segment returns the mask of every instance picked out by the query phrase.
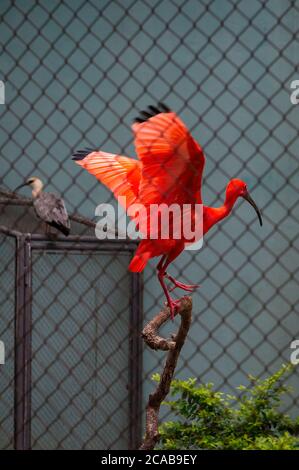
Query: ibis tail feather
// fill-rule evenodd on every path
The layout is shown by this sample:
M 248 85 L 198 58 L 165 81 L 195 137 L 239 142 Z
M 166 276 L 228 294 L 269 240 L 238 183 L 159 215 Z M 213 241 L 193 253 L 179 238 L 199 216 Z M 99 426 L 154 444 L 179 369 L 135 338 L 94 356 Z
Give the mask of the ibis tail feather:
M 56 222 L 52 222 L 48 224 L 55 228 L 66 236 L 68 236 L 70 233 L 70 227 L 67 227 L 61 224 L 55 223 Z
M 150 257 L 151 256 L 149 252 L 145 252 L 140 254 L 136 253 L 131 262 L 129 266 L 129 270 L 132 272 L 142 272 L 144 269 Z

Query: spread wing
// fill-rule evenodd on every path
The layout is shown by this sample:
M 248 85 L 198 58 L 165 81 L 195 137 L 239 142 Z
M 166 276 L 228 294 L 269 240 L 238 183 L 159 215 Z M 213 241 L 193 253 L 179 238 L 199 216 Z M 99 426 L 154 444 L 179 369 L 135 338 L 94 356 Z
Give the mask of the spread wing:
M 135 137 L 135 145 L 137 154 L 142 164 L 141 171 L 141 179 L 139 193 L 139 201 L 145 204 L 152 203 L 201 203 L 201 184 L 205 158 L 202 150 L 198 143 L 194 140 L 187 128 L 177 115 L 169 110 L 165 105 L 159 103 L 158 107 L 150 106 L 147 111 L 143 111 L 133 126 Z
M 140 179 L 140 162 L 134 159 L 101 151 L 94 151 L 87 149 L 74 153 L 73 158 L 77 164 L 84 168 L 110 189 L 122 205 L 126 208 L 135 202 L 136 202 L 138 196 Z M 119 199 L 120 196 L 125 196 L 126 199 Z
M 202 149 L 176 114 L 172 112 L 163 104 L 159 104 L 158 107 L 150 106 L 147 111 L 143 111 L 133 126 L 135 137 L 135 144 L 138 160 L 101 151 L 95 151 L 91 149 L 87 149 L 76 152 L 72 157 L 76 162 L 92 174 L 112 191 L 117 199 L 127 209 L 134 203 L 141 203 L 148 209 L 149 204 L 159 204 L 164 203 L 168 205 L 175 203 L 182 204 L 201 203 L 201 182 L 205 159 Z M 120 196 L 126 196 L 126 203 L 120 200 Z M 130 214 L 131 218 L 135 219 L 134 215 Z M 144 218 L 147 219 L 147 212 Z

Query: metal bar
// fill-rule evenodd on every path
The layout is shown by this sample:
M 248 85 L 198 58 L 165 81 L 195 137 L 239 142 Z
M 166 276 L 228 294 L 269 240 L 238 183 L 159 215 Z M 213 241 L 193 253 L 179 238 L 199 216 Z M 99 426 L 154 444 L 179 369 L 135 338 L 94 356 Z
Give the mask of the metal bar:
M 24 234 L 20 232 L 9 228 L 5 226 L 0 225 L 0 233 L 2 233 L 6 235 L 15 237 L 16 238 L 21 238 L 23 235 Z
M 132 240 L 128 238 L 122 240 L 118 238 L 112 239 L 106 239 L 100 240 L 94 236 L 84 236 L 76 235 L 74 236 L 70 235 L 66 237 L 62 235 L 55 235 L 55 239 L 51 239 L 45 234 L 39 234 L 35 233 L 31 235 L 32 241 L 46 241 L 50 243 L 54 243 L 59 242 L 68 243 L 77 242 L 88 243 L 92 242 L 98 245 L 115 244 L 129 245 L 133 245 L 134 247 L 138 246 L 138 240 Z
M 25 244 L 25 269 L 24 273 L 25 279 L 25 300 L 24 323 L 24 390 L 25 394 L 24 401 L 24 446 L 26 450 L 31 448 L 31 404 L 32 382 L 31 378 L 32 356 L 32 277 L 31 254 L 30 240 L 27 237 Z
M 95 252 L 98 254 L 102 254 L 119 255 L 119 256 L 123 255 L 127 255 L 132 252 L 132 254 L 134 250 L 127 250 L 123 248 L 117 249 L 113 248 L 107 249 L 97 249 L 91 246 L 82 246 L 78 245 L 71 247 L 66 248 L 64 247 L 54 247 L 46 246 L 41 244 L 37 244 L 31 247 L 37 251 L 43 251 L 55 253 L 62 252 L 69 253 L 67 252 L 74 253 L 83 253 L 94 254 Z
M 108 239 L 100 240 L 93 236 L 89 236 L 71 235 L 67 237 L 60 235 L 55 235 L 55 239 L 50 239 L 46 234 L 34 233 L 29 234 L 12 229 L 6 226 L 0 225 L 0 233 L 19 238 L 23 236 L 29 236 L 32 241 L 38 241 L 47 242 L 51 244 L 62 242 L 60 243 L 94 243 L 98 245 L 114 244 L 124 246 L 126 250 L 135 249 L 138 245 L 140 240 L 134 240 L 127 238 L 122 240 L 118 238 L 112 239 Z
M 143 278 L 142 274 L 137 274 L 133 273 L 131 277 L 131 306 L 130 319 L 129 342 L 130 353 L 129 354 L 129 416 L 129 449 L 138 449 L 141 443 L 142 415 L 142 355 L 143 345 L 140 334 L 142 329 L 143 315 Z
M 24 448 L 23 431 L 23 418 L 24 414 L 23 403 L 24 394 L 23 385 L 23 367 L 24 363 L 23 350 L 23 338 L 24 334 L 23 327 L 24 295 L 24 237 L 17 237 L 16 243 L 15 264 L 16 262 L 15 275 L 15 344 L 15 356 L 14 405 L 14 445 L 15 449 L 20 450 Z
M 100 244 L 87 241 L 70 243 L 58 242 L 38 241 L 32 240 L 32 246 L 35 249 L 46 249 L 56 251 L 54 250 L 72 251 L 76 250 L 83 251 L 89 250 L 93 251 L 104 252 L 111 252 L 118 253 L 122 252 L 127 253 L 133 252 L 137 247 L 137 245 L 133 246 L 134 245 L 120 244 L 105 244 L 104 246 Z
M 107 240 L 100 242 L 93 237 L 85 237 L 75 242 L 65 239 L 52 241 L 42 236 L 32 235 L 32 241 L 29 235 L 23 235 L 17 238 L 16 265 L 16 291 L 15 362 L 15 448 L 25 450 L 31 448 L 31 359 L 32 353 L 31 334 L 32 330 L 31 305 L 32 289 L 31 250 L 62 250 L 66 252 L 75 251 L 111 253 L 120 255 L 129 253 L 138 246 L 138 242 L 134 241 L 129 244 L 118 240 Z M 141 440 L 142 394 L 142 345 L 140 334 L 142 323 L 142 277 L 138 274 L 131 274 L 131 306 L 129 332 L 129 419 L 129 449 L 137 449 Z
M 31 386 L 30 382 L 31 378 L 30 373 L 30 327 L 30 305 L 28 301 L 28 293 L 26 292 L 28 280 L 28 249 L 27 236 L 17 237 L 16 244 L 16 276 L 15 280 L 16 286 L 15 309 L 15 359 L 14 422 L 15 426 L 14 433 L 14 447 L 18 450 L 25 450 L 30 449 L 30 390 Z
M 33 241 L 46 241 L 50 243 L 54 243 L 61 242 L 68 244 L 68 243 L 77 242 L 96 242 L 100 243 L 100 242 L 96 237 L 92 236 L 68 235 L 70 236 L 66 237 L 62 235 L 56 235 L 55 233 L 55 238 L 51 239 L 46 234 L 34 233 L 31 237 Z M 107 240 L 103 240 L 104 243 Z M 114 240 L 108 240 L 112 242 Z

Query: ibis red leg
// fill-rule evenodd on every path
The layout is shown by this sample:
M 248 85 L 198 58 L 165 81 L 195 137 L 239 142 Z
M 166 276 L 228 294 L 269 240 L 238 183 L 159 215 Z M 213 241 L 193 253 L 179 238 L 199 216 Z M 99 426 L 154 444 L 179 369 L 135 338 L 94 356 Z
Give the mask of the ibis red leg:
M 175 288 L 179 288 L 188 292 L 192 292 L 197 288 L 201 286 L 198 284 L 186 284 L 179 281 L 178 281 L 170 275 L 167 273 L 165 273 L 165 277 L 173 284 L 173 286 L 170 290 L 169 288 L 169 292 L 172 292 Z
M 168 266 L 169 262 L 165 255 L 164 255 L 159 262 L 157 266 L 158 274 L 158 278 L 162 288 L 166 297 L 167 303 L 169 307 L 170 311 L 171 319 L 173 320 L 175 315 L 175 311 L 178 307 L 180 303 L 180 300 L 175 300 L 171 298 L 168 287 L 166 285 L 164 279 L 166 275 L 166 267 Z

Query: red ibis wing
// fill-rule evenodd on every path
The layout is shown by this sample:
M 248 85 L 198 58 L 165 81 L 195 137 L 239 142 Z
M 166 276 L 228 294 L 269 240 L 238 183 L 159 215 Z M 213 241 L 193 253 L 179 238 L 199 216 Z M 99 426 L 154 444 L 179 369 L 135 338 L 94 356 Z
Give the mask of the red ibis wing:
M 76 163 L 83 167 L 89 172 L 94 175 L 97 179 L 111 190 L 119 201 L 122 202 L 119 198 L 119 196 L 126 196 L 126 204 L 122 205 L 127 209 L 132 204 L 136 202 L 139 190 L 140 176 L 140 162 L 134 159 L 101 151 L 91 151 L 84 159 L 76 161 Z
M 144 204 L 155 203 L 159 204 L 163 202 L 167 204 L 176 203 L 201 203 L 201 184 L 205 158 L 202 149 L 192 136 L 184 124 L 176 114 L 172 112 L 160 113 L 148 119 L 144 122 L 134 124 L 133 129 L 135 136 L 136 152 L 142 164 L 141 169 L 141 179 L 139 191 L 139 201 Z

